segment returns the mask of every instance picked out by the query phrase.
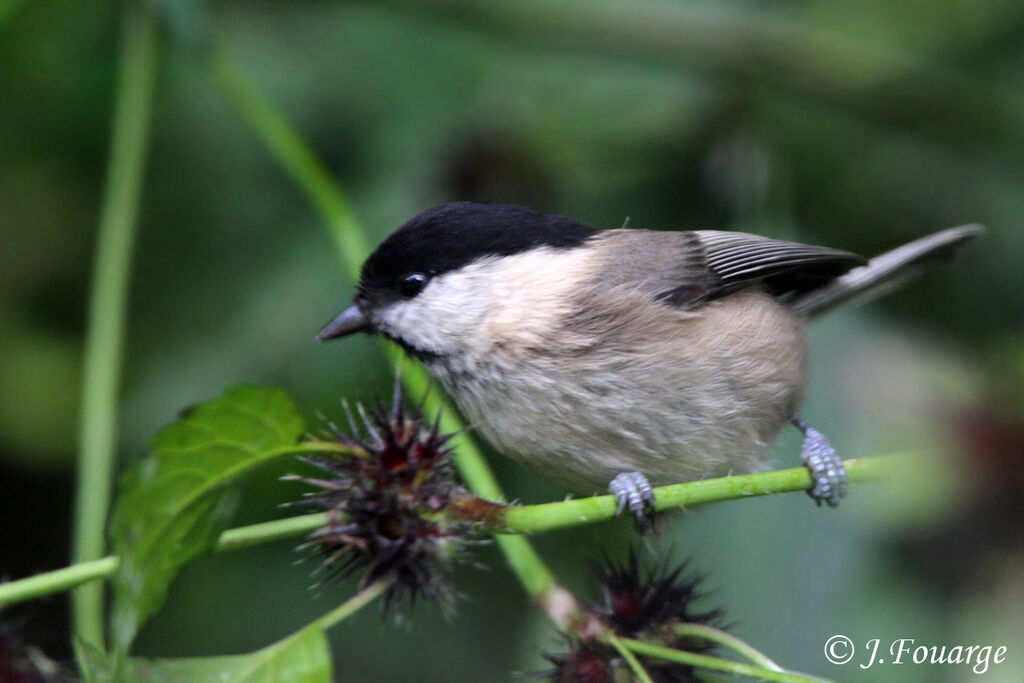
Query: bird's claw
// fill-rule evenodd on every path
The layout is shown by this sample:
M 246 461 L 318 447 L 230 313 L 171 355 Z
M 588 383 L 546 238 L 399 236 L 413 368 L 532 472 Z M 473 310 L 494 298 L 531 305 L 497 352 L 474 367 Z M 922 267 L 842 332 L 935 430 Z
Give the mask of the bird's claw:
M 846 494 L 848 487 L 847 473 L 841 459 L 824 435 L 812 428 L 797 416 L 790 420 L 804 435 L 804 442 L 801 455 L 801 460 L 810 473 L 815 486 L 807 492 L 819 506 L 824 502 L 833 508 L 838 506 L 840 501 Z
M 653 488 L 648 480 L 641 472 L 621 472 L 609 484 L 609 492 L 615 496 L 618 506 L 616 515 L 620 516 L 627 507 L 633 515 L 638 527 L 642 530 L 647 528 L 654 511 L 655 498 Z

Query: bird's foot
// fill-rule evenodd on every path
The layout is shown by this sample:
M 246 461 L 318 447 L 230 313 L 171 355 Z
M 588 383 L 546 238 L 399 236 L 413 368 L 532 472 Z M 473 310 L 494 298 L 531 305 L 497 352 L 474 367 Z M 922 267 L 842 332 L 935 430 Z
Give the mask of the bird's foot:
M 641 472 L 621 472 L 609 484 L 609 492 L 615 496 L 618 506 L 617 517 L 628 507 L 633 516 L 639 529 L 646 530 L 649 526 L 654 513 L 655 498 L 653 488 L 648 480 Z
M 841 459 L 824 435 L 812 428 L 796 415 L 789 421 L 804 434 L 804 442 L 800 459 L 810 472 L 815 485 L 808 493 L 820 507 L 823 501 L 831 507 L 837 507 L 841 499 L 845 496 L 848 486 L 847 474 Z

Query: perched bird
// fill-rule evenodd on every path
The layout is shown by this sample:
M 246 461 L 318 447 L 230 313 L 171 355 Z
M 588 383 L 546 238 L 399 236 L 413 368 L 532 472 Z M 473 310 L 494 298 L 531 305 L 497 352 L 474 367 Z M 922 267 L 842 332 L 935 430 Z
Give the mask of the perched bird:
M 847 489 L 843 464 L 826 439 L 796 416 L 807 378 L 806 321 L 853 299 L 880 292 L 930 260 L 945 255 L 982 231 L 977 225 L 940 231 L 869 260 L 848 252 L 734 232 L 703 230 L 674 232 L 633 229 L 596 230 L 573 219 L 506 204 L 463 202 L 442 205 L 419 214 L 390 235 L 364 263 L 354 303 L 325 326 L 316 338 L 324 341 L 360 331 L 383 334 L 422 362 L 445 386 L 472 424 L 503 453 L 541 475 L 586 495 L 607 488 L 640 519 L 653 500 L 652 486 L 762 470 L 767 449 L 784 425 L 792 422 L 805 436 L 802 459 L 814 479 L 813 499 L 835 507 Z

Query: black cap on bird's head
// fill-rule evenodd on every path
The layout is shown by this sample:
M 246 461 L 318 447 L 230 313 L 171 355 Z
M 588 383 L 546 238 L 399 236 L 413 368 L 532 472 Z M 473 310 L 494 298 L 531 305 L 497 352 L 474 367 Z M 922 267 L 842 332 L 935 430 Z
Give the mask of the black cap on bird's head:
M 401 300 L 413 299 L 434 278 L 486 257 L 515 255 L 537 247 L 570 248 L 578 246 L 597 232 L 593 228 L 567 217 L 541 213 L 525 207 L 499 203 L 457 202 L 437 206 L 414 217 L 385 239 L 363 265 L 355 303 L 337 316 L 320 331 L 315 339 L 323 341 L 362 331 L 374 332 L 369 313 L 373 310 Z

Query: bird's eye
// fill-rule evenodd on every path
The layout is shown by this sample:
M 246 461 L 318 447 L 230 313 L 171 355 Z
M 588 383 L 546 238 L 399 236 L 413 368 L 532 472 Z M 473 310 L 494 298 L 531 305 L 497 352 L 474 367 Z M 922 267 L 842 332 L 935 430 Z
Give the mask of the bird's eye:
M 401 295 L 406 298 L 412 298 L 418 295 L 427 284 L 428 278 L 425 274 L 419 273 L 413 273 L 404 276 L 399 279 L 398 288 Z

